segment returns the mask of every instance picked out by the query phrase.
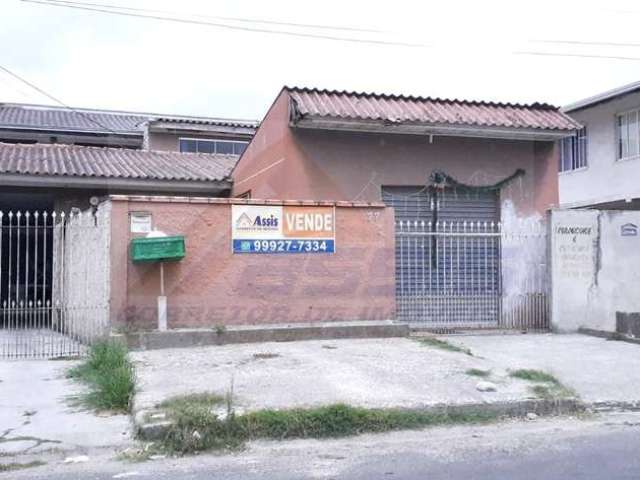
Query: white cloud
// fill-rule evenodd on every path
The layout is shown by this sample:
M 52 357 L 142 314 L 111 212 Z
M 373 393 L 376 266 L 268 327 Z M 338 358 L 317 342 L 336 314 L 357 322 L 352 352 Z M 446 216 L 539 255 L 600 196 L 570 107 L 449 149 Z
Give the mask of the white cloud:
M 518 2 L 508 1 L 423 1 L 369 2 L 328 0 L 318 3 L 285 0 L 277 2 L 251 1 L 143 1 L 104 0 L 132 7 L 178 10 L 185 12 L 379 29 L 390 33 L 333 32 L 333 34 L 429 44 L 434 47 L 419 48 L 369 45 L 227 30 L 144 19 L 122 17 L 26 3 L 15 0 L 3 0 L 3 27 L 0 33 L 0 44 L 11 46 L 1 61 L 68 104 L 81 106 L 232 117 L 261 117 L 283 84 L 433 96 L 515 101 L 545 101 L 562 104 L 639 79 L 640 62 L 579 58 L 514 55 L 513 51 L 531 51 L 640 57 L 640 47 L 615 47 L 537 43 L 543 39 L 562 40 L 640 42 L 637 26 L 640 12 L 632 1 L 597 2 L 592 0 Z M 51 103 L 4 75 L 0 75 L 0 100 Z

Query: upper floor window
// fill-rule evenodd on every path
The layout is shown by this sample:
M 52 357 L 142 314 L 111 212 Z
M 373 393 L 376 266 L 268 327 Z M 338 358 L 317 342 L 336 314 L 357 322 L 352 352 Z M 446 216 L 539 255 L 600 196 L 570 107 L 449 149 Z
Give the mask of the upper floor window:
M 640 156 L 640 110 L 636 110 L 617 115 L 617 159 L 619 160 L 636 157 Z
M 180 152 L 228 154 L 231 155 L 241 155 L 244 151 L 248 143 L 243 141 L 221 140 L 183 138 L 179 138 L 179 146 Z
M 561 143 L 559 172 L 562 172 L 574 170 L 586 167 L 587 165 L 587 129 L 584 127 L 576 132 L 573 136 L 562 139 Z

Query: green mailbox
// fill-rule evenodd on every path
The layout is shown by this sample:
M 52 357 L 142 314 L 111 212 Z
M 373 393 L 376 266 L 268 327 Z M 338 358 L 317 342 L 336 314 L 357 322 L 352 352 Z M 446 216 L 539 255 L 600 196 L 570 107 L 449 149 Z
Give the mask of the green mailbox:
M 185 254 L 185 245 L 184 236 L 168 236 L 164 237 L 158 237 L 136 238 L 132 239 L 131 244 L 131 257 L 134 262 L 175 261 L 184 258 Z

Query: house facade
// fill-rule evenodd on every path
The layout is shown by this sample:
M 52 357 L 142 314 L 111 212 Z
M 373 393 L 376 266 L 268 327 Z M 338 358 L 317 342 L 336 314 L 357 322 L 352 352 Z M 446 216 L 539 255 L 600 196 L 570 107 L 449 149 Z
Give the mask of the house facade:
M 558 141 L 573 135 L 581 125 L 549 104 L 524 105 L 397 96 L 298 88 L 283 88 L 232 173 L 234 197 L 322 201 L 383 202 L 395 210 L 395 258 L 397 311 L 399 319 L 455 326 L 497 326 L 517 323 L 526 311 L 542 326 L 546 325 L 546 243 L 543 233 L 547 210 L 558 206 Z M 524 226 L 539 233 L 526 235 Z M 514 232 L 505 238 L 504 231 Z
M 557 141 L 571 134 L 580 125 L 553 107 L 537 104 L 531 106 L 389 96 L 292 88 L 285 88 L 278 96 L 233 173 L 233 194 L 262 198 L 362 201 L 393 201 L 394 197 L 405 200 L 406 216 L 432 218 L 433 210 L 439 209 L 440 219 L 508 222 L 512 220 L 543 216 L 546 210 L 558 205 L 557 174 L 558 156 Z M 436 186 L 444 186 L 440 199 L 435 199 L 439 190 Z M 475 188 L 472 196 L 463 194 Z
M 640 207 L 640 186 L 637 181 L 640 176 L 640 81 L 576 102 L 562 109 L 584 127 L 573 137 L 569 137 L 562 142 L 559 179 L 560 206 L 569 208 L 631 209 L 637 211 Z

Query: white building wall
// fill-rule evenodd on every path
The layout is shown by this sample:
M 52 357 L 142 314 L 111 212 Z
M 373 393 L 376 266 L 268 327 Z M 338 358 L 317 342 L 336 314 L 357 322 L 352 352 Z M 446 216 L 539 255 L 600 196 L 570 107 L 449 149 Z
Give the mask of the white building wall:
M 640 228 L 635 235 L 629 235 L 630 229 L 626 228 L 624 236 L 622 226 L 631 224 L 640 227 L 640 211 L 558 210 L 552 213 L 551 230 L 552 272 L 552 327 L 558 331 L 575 331 L 581 328 L 610 332 L 616 332 L 616 312 L 634 313 L 640 311 Z
M 640 91 L 578 111 L 568 113 L 576 120 L 587 127 L 588 147 L 588 166 L 583 169 L 559 173 L 559 194 L 560 206 L 570 208 L 640 197 L 640 158 L 617 161 L 616 114 L 640 108 Z
M 90 209 L 76 215 L 71 215 L 66 224 L 64 235 L 64 244 L 60 243 L 59 252 L 60 260 L 58 270 L 61 276 L 58 285 L 57 297 L 60 303 L 60 310 L 65 330 L 81 339 L 88 340 L 106 334 L 109 328 L 108 311 L 110 296 L 110 222 L 111 204 L 107 202 L 100 205 L 95 213 Z

